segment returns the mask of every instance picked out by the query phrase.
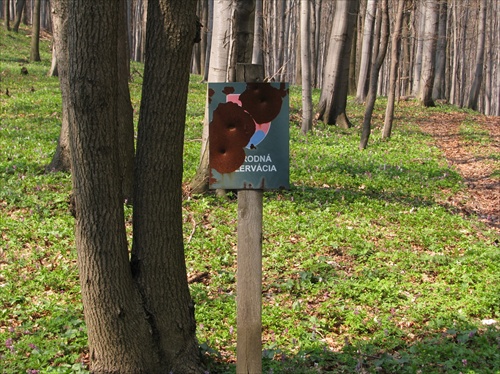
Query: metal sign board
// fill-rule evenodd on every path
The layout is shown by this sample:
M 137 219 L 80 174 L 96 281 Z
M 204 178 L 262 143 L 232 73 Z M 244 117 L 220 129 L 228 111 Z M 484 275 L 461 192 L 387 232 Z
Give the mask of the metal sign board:
M 289 188 L 289 98 L 288 83 L 229 83 L 209 83 L 209 131 L 210 189 L 259 189 L 263 190 Z

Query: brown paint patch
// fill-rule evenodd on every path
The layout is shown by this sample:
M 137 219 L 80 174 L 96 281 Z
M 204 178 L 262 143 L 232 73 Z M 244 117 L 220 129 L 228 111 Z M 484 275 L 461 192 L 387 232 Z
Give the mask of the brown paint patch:
M 231 94 L 235 92 L 235 88 L 231 86 L 226 86 L 223 90 L 222 92 L 227 95 Z
M 213 119 L 209 126 L 210 150 L 210 166 L 221 174 L 234 172 L 244 163 L 245 157 L 245 152 L 243 148 L 248 144 L 255 131 L 255 124 L 252 118 L 243 108 L 232 102 L 220 103 L 213 113 Z
M 281 110 L 283 98 L 287 95 L 287 92 L 285 84 L 281 84 L 279 89 L 272 86 L 267 83 L 249 83 L 245 91 L 239 97 L 243 107 L 255 120 L 259 124 L 269 122 L 276 118 Z

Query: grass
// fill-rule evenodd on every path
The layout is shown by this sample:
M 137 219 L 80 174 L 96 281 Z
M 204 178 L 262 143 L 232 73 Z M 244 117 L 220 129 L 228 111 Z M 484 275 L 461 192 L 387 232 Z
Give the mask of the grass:
M 500 373 L 500 332 L 498 323 L 486 324 L 500 319 L 500 253 L 498 236 L 472 217 L 461 217 L 446 203 L 448 198 L 465 188 L 460 178 L 426 136 L 418 130 L 418 120 L 435 113 L 457 111 L 449 106 L 424 110 L 411 101 L 397 106 L 394 134 L 390 141 L 381 141 L 380 130 L 385 100 L 377 100 L 372 138 L 366 151 L 358 152 L 359 126 L 347 131 L 318 123 L 312 135 L 300 136 L 300 87 L 291 87 L 291 190 L 264 193 L 263 278 L 263 360 L 265 373 Z M 50 64 L 50 49 L 46 40 L 41 43 L 42 63 L 28 63 L 29 40 L 24 29 L 19 34 L 7 33 L 0 27 L 0 336 L 0 372 L 5 373 L 86 373 L 86 334 L 80 297 L 73 233 L 73 220 L 66 207 L 71 186 L 69 174 L 43 172 L 54 152 L 61 121 L 58 79 L 45 76 Z M 236 337 L 235 300 L 236 201 L 209 196 L 188 196 L 183 203 L 188 273 L 209 272 L 208 282 L 190 284 L 195 303 L 200 347 L 208 359 L 209 373 L 234 373 Z M 198 161 L 206 90 L 199 76 L 192 76 L 186 122 L 185 181 L 193 175 Z M 142 66 L 133 63 L 131 90 L 136 116 L 139 108 Z M 363 108 L 350 100 L 348 109 L 354 124 L 362 122 Z M 488 134 L 467 130 L 481 144 L 488 145 Z M 21 65 L 28 68 L 29 75 L 20 75 Z

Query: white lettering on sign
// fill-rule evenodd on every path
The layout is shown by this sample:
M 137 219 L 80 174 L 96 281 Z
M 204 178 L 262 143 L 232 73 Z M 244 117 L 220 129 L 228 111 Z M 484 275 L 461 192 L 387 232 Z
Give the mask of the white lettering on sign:
M 239 167 L 235 172 L 277 172 L 276 165 L 272 164 L 272 160 L 270 154 L 265 155 L 247 155 L 245 158 L 245 163 Z

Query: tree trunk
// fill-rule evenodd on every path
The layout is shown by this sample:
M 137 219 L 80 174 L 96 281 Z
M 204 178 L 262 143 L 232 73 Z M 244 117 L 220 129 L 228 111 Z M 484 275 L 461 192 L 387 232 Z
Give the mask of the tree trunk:
M 83 304 L 88 333 L 92 373 L 201 373 L 199 352 L 196 340 L 193 308 L 188 289 L 182 242 L 181 189 L 183 135 L 190 59 L 196 24 L 194 1 L 188 6 L 180 1 L 151 1 L 149 7 L 147 49 L 138 143 L 138 159 L 136 171 L 136 204 L 134 208 L 134 236 L 131 265 L 129 260 L 123 210 L 121 174 L 119 158 L 119 80 L 128 80 L 117 68 L 120 39 L 127 36 L 120 31 L 123 13 L 118 1 L 90 2 L 83 0 L 69 0 L 70 15 L 68 23 L 69 93 L 76 120 L 70 122 L 70 136 L 76 221 L 75 234 Z
M 3 6 L 4 22 L 4 26 L 7 31 L 10 31 L 10 0 L 3 0 Z
M 301 56 L 302 74 L 302 123 L 301 130 L 304 135 L 312 129 L 312 90 L 311 67 L 310 55 L 311 49 L 310 47 L 311 43 L 311 34 L 309 26 L 310 24 L 310 9 L 312 5 L 309 0 L 301 0 L 300 31 L 301 39 L 300 37 L 301 47 L 300 52 Z
M 23 11 L 25 7 L 26 0 L 17 0 L 16 5 L 16 14 L 14 22 L 13 29 L 14 32 L 18 32 L 19 28 L 22 18 Z
M 437 43 L 435 75 L 432 98 L 435 99 L 444 99 L 446 95 L 445 94 L 446 65 L 447 32 L 447 17 L 448 9 L 446 1 L 440 1 L 439 18 L 438 39 Z
M 208 82 L 208 77 L 210 64 L 210 60 L 212 44 L 213 15 L 214 5 L 214 0 L 208 0 L 207 21 L 207 37 L 206 35 L 207 43 L 205 53 L 205 60 L 203 80 L 204 82 Z
M 122 200 L 131 203 L 133 194 L 134 152 L 134 133 L 133 110 L 130 97 L 129 85 L 130 71 L 130 53 L 127 34 L 127 12 L 124 1 L 120 1 L 118 24 L 118 29 L 117 58 L 116 67 L 119 78 L 117 83 L 118 95 L 118 129 L 119 169 L 121 174 L 122 196 Z
M 230 43 L 229 34 L 232 10 L 232 2 L 225 0 L 215 0 L 214 4 L 213 13 L 215 15 L 212 30 L 212 39 L 208 73 L 208 82 L 225 82 L 228 78 L 228 66 Z M 199 164 L 195 175 L 190 183 L 191 192 L 196 194 L 205 193 L 208 189 L 209 172 L 208 135 L 208 103 L 207 101 L 202 137 L 202 144 Z
M 70 160 L 69 131 L 69 121 L 73 120 L 72 108 L 69 99 L 70 89 L 68 83 L 68 11 L 68 0 L 51 0 L 54 46 L 53 44 L 54 53 L 56 57 L 58 73 L 62 98 L 62 116 L 61 129 L 55 153 L 50 163 L 46 168 L 46 172 L 55 172 L 60 171 L 69 173 L 71 169 Z
M 469 98 L 468 106 L 470 109 L 477 110 L 478 104 L 479 94 L 482 82 L 483 75 L 484 55 L 485 45 L 486 23 L 486 10 L 487 4 L 486 0 L 481 0 L 480 5 L 480 14 L 478 28 L 478 35 L 476 55 L 476 65 L 473 83 L 470 91 Z
M 368 91 L 369 81 L 369 70 L 371 65 L 372 59 L 373 32 L 377 6 L 377 0 L 368 0 L 367 5 L 364 25 L 363 30 L 363 39 L 361 53 L 360 71 L 359 71 L 357 88 L 356 93 L 356 100 L 359 104 L 364 102 Z
M 399 0 L 398 5 L 395 24 L 392 37 L 391 50 L 391 61 L 389 83 L 389 90 L 383 130 L 382 134 L 382 138 L 388 138 L 391 136 L 394 113 L 394 107 L 395 101 L 398 70 L 399 62 L 400 58 L 401 40 L 400 38 L 403 21 L 405 3 L 405 0 Z
M 31 44 L 30 61 L 41 61 L 40 57 L 39 48 L 40 24 L 40 12 L 41 0 L 35 0 L 34 11 L 33 16 L 32 35 Z
M 428 0 L 420 0 L 415 7 L 414 18 L 416 18 L 416 26 L 414 48 L 413 64 L 412 83 L 412 89 L 411 91 L 412 95 L 418 95 L 420 89 L 422 68 L 422 64 L 424 43 L 426 27 L 425 20 L 425 8 L 426 10 L 425 2 Z
M 372 65 L 371 71 L 369 92 L 368 92 L 366 108 L 363 122 L 362 133 L 359 148 L 361 150 L 365 149 L 367 145 L 371 131 L 371 123 L 372 115 L 376 98 L 379 72 L 384 60 L 386 54 L 389 35 L 388 6 L 387 0 L 381 0 L 379 12 L 381 16 L 377 17 L 375 32 L 375 36 L 373 52 L 375 59 Z
M 425 107 L 434 106 L 434 102 L 432 98 L 432 91 L 434 83 L 436 50 L 438 26 L 439 4 L 436 0 L 425 0 L 425 29 L 422 56 L 422 69 L 419 88 L 419 100 Z
M 263 53 L 262 48 L 263 50 L 263 0 L 256 0 L 255 5 L 255 15 L 254 36 L 253 41 L 252 60 L 252 64 L 260 65 L 264 68 L 263 61 Z
M 325 67 L 323 81 L 323 87 L 316 117 L 329 124 L 335 124 L 343 128 L 347 128 L 353 125 L 348 120 L 346 112 L 350 54 L 352 45 L 351 40 L 353 31 L 359 6 L 359 1 L 342 1 L 336 3 L 336 7 Z

